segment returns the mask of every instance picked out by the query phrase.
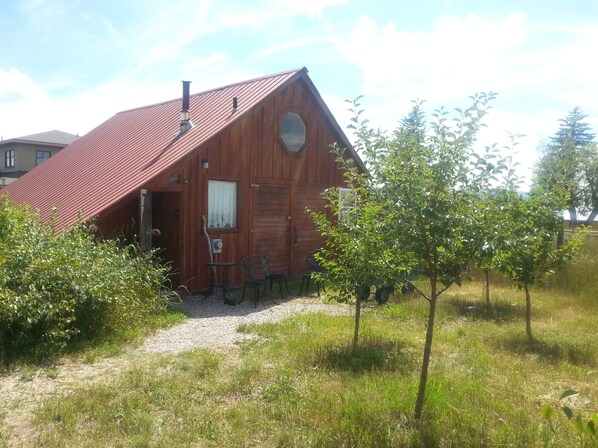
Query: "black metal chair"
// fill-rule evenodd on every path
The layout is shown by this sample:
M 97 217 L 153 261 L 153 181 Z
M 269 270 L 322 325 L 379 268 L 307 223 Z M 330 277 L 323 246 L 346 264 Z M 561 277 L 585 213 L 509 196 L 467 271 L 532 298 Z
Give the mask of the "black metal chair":
M 250 287 L 254 289 L 254 307 L 256 307 L 260 297 L 261 290 L 261 286 L 264 285 L 264 289 L 263 294 L 265 294 L 267 285 L 267 279 L 260 279 L 255 277 L 255 265 L 245 256 L 241 256 L 239 265 L 241 273 L 244 277 L 245 281 L 243 288 L 242 299 L 237 303 L 241 303 L 244 300 L 247 287 Z
M 316 258 L 317 250 L 307 255 L 306 260 L 308 267 L 308 271 L 302 275 L 302 280 L 301 287 L 299 293 L 301 296 L 304 286 L 306 286 L 306 294 L 309 294 L 309 289 L 310 283 L 313 278 L 313 274 L 316 273 L 323 272 L 324 269 L 321 265 Z M 318 297 L 320 296 L 320 281 L 314 279 L 314 284 L 316 285 Z M 324 285 L 322 285 L 322 289 L 325 291 Z
M 283 299 L 282 283 L 284 282 L 288 295 L 290 292 L 288 287 L 287 276 L 284 274 L 271 272 L 270 265 L 270 257 L 263 251 L 259 251 L 258 255 L 265 275 L 265 279 L 269 282 L 270 286 L 270 290 L 272 291 L 274 282 L 278 284 L 281 297 Z

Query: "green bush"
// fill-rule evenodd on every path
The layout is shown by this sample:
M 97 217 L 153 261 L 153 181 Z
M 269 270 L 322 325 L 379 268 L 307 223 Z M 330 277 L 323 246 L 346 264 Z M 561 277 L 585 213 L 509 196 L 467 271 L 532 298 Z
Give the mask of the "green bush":
M 0 199 L 0 318 L 0 358 L 6 360 L 22 356 L 40 359 L 62 352 L 75 342 L 110 335 L 142 323 L 146 317 L 165 309 L 168 302 L 163 286 L 168 270 L 157 262 L 152 254 L 142 253 L 135 244 L 124 246 L 116 241 L 99 241 L 86 224 L 81 223 L 57 236 L 52 225 L 43 223 L 39 216 L 26 207 L 16 206 L 3 195 Z

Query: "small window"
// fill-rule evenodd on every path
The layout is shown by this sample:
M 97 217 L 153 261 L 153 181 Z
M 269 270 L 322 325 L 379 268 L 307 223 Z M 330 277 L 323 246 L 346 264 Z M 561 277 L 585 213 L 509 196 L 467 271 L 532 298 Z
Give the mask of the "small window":
M 43 151 L 40 150 L 36 151 L 36 166 L 38 166 L 46 160 L 50 158 L 51 156 L 51 152 L 49 151 Z
M 300 115 L 289 111 L 284 117 L 281 124 L 281 137 L 287 149 L 292 152 L 298 152 L 304 147 L 306 140 L 306 127 Z
M 214 229 L 237 228 L 237 182 L 209 180 L 208 183 L 208 227 Z
M 357 200 L 356 191 L 350 188 L 339 188 L 339 200 L 340 204 L 339 211 L 339 220 L 342 222 L 348 223 L 351 217 L 355 212 L 355 208 L 357 204 Z
M 6 151 L 5 152 L 5 168 L 14 168 L 15 166 L 15 151 L 13 150 L 8 150 Z

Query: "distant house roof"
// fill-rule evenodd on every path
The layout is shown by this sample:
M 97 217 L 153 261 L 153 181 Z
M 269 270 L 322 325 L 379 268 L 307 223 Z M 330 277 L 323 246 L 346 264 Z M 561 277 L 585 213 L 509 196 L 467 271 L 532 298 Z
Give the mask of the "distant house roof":
M 191 95 L 189 112 L 194 127 L 179 136 L 180 124 L 181 98 L 118 113 L 4 189 L 15 202 L 28 203 L 39 210 L 42 218 L 48 218 L 54 205 L 58 210 L 57 229 L 68 227 L 76 223 L 80 210 L 87 218 L 98 214 L 161 174 L 188 156 L 196 149 L 254 107 L 265 98 L 300 78 L 304 80 L 342 140 L 339 144 L 352 150 L 348 141 L 303 68 L 243 82 Z M 232 97 L 238 98 L 238 109 L 232 113 Z M 363 167 L 361 160 L 356 156 L 357 163 Z
M 0 141 L 0 145 L 11 143 L 43 143 L 48 145 L 65 146 L 69 145 L 79 137 L 73 134 L 57 130 L 48 131 L 9 139 Z

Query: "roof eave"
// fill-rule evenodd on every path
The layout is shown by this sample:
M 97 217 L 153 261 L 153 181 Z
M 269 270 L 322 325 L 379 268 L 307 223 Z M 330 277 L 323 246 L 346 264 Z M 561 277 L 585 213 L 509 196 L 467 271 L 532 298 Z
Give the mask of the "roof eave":
M 355 150 L 344 132 L 336 120 L 334 116 L 324 101 L 316 87 L 309 76 L 307 76 L 307 69 L 304 68 L 296 74 L 302 78 L 315 98 L 335 132 L 336 132 L 342 141 L 338 142 L 340 146 L 346 149 L 355 161 L 357 166 L 366 173 L 368 172 L 367 168 L 361 158 Z

